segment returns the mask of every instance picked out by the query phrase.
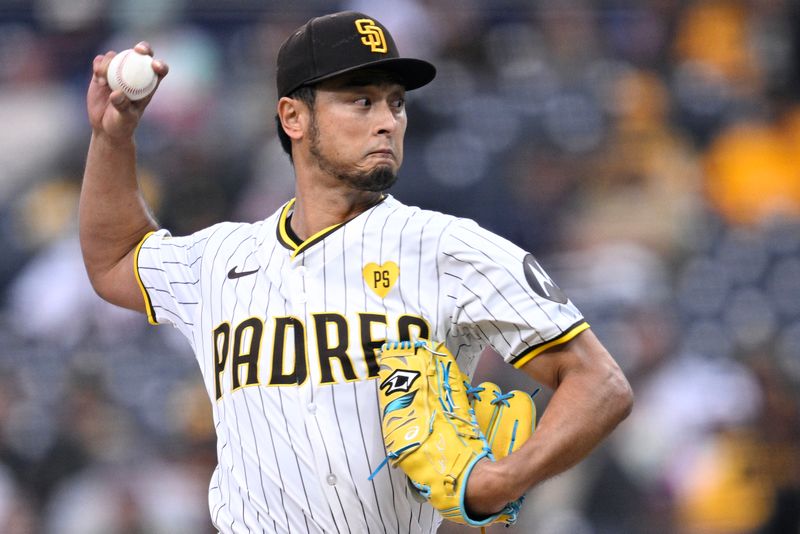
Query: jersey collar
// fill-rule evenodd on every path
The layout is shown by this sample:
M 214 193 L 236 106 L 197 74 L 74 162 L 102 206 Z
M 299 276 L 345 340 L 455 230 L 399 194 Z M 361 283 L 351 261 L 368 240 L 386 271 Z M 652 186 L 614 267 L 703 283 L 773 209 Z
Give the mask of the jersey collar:
M 330 226 L 314 234 L 304 241 L 299 238 L 291 228 L 290 223 L 292 213 L 296 198 L 293 198 L 282 208 L 277 225 L 277 239 L 283 246 L 291 251 L 291 258 L 293 259 L 301 252 L 307 249 L 323 239 L 343 226 L 350 221 L 347 221 Z M 381 198 L 371 209 L 380 204 L 389 196 L 384 194 Z

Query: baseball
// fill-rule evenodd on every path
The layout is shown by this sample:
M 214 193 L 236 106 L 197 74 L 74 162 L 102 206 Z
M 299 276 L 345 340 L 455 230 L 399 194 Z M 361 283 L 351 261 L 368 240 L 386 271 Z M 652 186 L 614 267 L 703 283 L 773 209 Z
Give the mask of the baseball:
M 119 53 L 113 58 L 108 67 L 107 78 L 109 86 L 112 90 L 122 90 L 129 99 L 135 101 L 148 96 L 156 87 L 158 78 L 151 65 L 153 58 L 148 55 L 140 54 L 131 48 Z

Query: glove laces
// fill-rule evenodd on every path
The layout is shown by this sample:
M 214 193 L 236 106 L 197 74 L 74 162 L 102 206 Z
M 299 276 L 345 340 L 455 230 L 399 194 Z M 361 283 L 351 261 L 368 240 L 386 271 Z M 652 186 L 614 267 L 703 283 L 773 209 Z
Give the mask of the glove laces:
M 386 464 L 392 459 L 398 458 L 405 450 L 418 446 L 420 442 L 415 442 L 402 447 L 396 451 L 388 451 L 386 456 L 368 478 L 371 481 Z

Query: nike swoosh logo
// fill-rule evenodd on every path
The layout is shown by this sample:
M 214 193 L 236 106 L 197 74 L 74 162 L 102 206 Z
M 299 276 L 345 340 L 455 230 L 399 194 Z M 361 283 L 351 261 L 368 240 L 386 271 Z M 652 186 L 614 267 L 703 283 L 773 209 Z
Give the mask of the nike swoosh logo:
M 260 269 L 256 269 L 248 271 L 236 271 L 235 265 L 227 274 L 228 279 L 235 279 L 257 273 Z

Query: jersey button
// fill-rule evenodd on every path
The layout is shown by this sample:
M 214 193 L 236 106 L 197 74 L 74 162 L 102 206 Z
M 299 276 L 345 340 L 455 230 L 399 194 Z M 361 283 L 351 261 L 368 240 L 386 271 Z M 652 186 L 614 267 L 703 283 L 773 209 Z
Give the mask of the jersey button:
M 334 474 L 330 473 L 332 474 L 328 474 L 326 478 L 327 483 L 332 486 L 336 484 L 337 480 L 337 478 Z
M 317 409 L 316 404 L 312 402 L 307 405 L 307 409 L 309 413 L 314 414 L 315 414 Z

